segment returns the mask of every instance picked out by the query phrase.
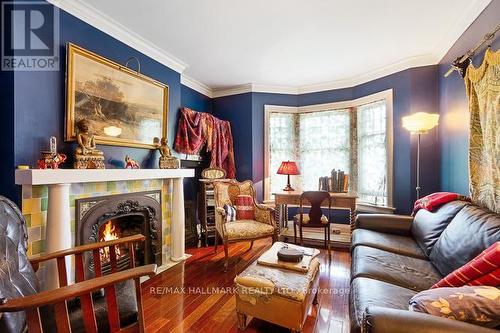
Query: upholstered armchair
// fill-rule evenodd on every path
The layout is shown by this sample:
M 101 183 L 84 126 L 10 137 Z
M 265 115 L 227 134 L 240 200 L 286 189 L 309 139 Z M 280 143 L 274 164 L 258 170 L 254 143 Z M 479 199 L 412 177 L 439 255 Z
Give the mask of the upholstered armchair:
M 274 209 L 258 204 L 255 199 L 255 190 L 251 181 L 238 182 L 234 180 L 227 182 L 215 182 L 214 187 L 215 205 L 216 209 L 215 216 L 216 224 L 215 253 L 217 253 L 218 241 L 219 235 L 222 240 L 225 254 L 225 260 L 224 269 L 227 270 L 228 266 L 228 244 L 233 243 L 247 241 L 251 242 L 250 249 L 252 248 L 254 240 L 264 238 L 271 237 L 273 242 L 277 240 L 278 232 L 274 217 Z M 255 216 L 255 220 L 238 220 L 231 222 L 226 222 L 226 213 L 223 206 L 227 204 L 234 206 L 238 195 L 248 195 L 252 197 Z

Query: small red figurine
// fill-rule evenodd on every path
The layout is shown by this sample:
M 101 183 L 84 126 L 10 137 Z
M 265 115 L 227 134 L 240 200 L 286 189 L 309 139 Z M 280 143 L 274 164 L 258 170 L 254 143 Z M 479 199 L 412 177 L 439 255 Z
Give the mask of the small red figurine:
M 126 164 L 125 168 L 128 169 L 140 169 L 140 167 L 138 163 L 134 160 L 132 159 L 127 155 L 126 154 L 125 160 Z
M 65 162 L 67 158 L 65 154 L 61 154 L 57 153 L 57 144 L 56 139 L 53 135 L 49 140 L 50 146 L 50 151 L 41 151 L 41 158 L 37 162 L 37 169 L 58 169 L 59 164 L 61 164 Z

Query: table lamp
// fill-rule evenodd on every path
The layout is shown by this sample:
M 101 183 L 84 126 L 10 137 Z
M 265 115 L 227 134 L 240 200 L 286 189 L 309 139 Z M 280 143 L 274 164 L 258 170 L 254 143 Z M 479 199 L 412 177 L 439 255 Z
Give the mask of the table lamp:
M 417 147 L 416 177 L 416 189 L 417 199 L 421 198 L 420 197 L 420 185 L 419 181 L 420 158 L 420 142 L 421 134 L 425 134 L 434 127 L 438 125 L 439 115 L 422 112 L 418 112 L 416 113 L 402 118 L 402 126 L 406 129 L 412 134 L 418 134 Z
M 287 191 L 294 191 L 290 184 L 290 175 L 298 175 L 300 174 L 297 166 L 295 162 L 289 161 L 283 161 L 280 166 L 277 172 L 277 174 L 287 175 L 287 184 L 285 188 L 282 190 Z

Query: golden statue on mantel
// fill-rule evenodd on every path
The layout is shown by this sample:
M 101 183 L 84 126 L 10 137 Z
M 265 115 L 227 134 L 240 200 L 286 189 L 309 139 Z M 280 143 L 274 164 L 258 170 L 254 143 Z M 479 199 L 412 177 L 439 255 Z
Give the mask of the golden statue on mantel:
M 171 156 L 171 151 L 168 146 L 168 142 L 167 138 L 163 137 L 161 139 L 155 137 L 153 141 L 154 146 L 158 149 L 160 153 L 159 164 L 159 169 L 173 169 L 180 168 L 180 163 L 179 159 L 175 158 L 176 157 Z
M 82 119 L 75 124 L 78 130 L 76 137 L 78 145 L 75 151 L 75 161 L 74 165 L 75 169 L 105 169 L 104 159 L 105 161 L 103 152 L 97 149 L 94 136 L 90 129 L 90 124 L 88 120 Z

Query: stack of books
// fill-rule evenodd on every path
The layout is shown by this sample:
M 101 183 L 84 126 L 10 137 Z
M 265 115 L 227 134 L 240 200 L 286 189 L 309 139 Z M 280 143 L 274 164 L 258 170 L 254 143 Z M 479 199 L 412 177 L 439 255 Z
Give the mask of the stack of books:
M 319 190 L 337 193 L 343 193 L 341 192 L 347 193 L 348 191 L 349 175 L 344 172 L 345 171 L 333 169 L 331 173 L 331 177 L 325 176 L 327 177 L 320 177 L 319 182 Z

